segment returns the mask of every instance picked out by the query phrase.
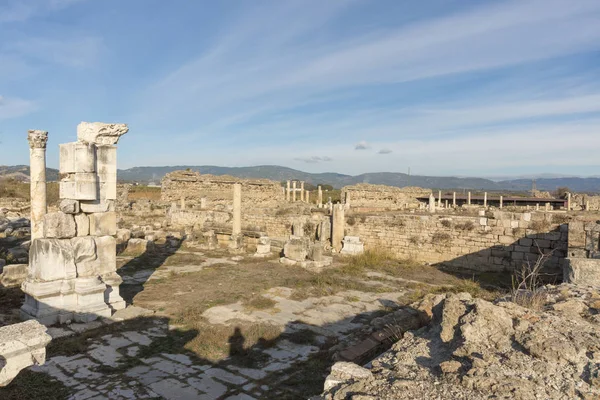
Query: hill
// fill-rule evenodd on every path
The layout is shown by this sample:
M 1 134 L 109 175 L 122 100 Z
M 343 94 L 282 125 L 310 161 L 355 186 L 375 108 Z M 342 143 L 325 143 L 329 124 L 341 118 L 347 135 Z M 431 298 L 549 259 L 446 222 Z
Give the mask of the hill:
M 229 175 L 244 178 L 264 178 L 279 181 L 298 179 L 314 185 L 319 184 L 330 184 L 337 188 L 358 183 L 368 183 L 402 187 L 403 186 L 416 186 L 435 189 L 462 189 L 496 191 L 528 191 L 531 187 L 531 179 L 516 179 L 497 181 L 483 178 L 469 177 L 426 176 L 387 172 L 367 173 L 354 176 L 330 172 L 326 173 L 309 173 L 286 167 L 271 165 L 244 167 L 196 166 L 180 165 L 179 166 L 141 167 L 118 170 L 118 180 L 126 182 L 136 182 L 145 183 L 152 182 L 159 184 L 163 176 L 172 171 L 188 169 L 206 174 L 221 175 Z M 560 176 L 560 177 L 536 179 L 537 190 L 553 191 L 560 187 L 567 187 L 576 192 L 600 192 L 600 177 L 585 178 Z M 9 177 L 19 180 L 28 180 L 29 172 L 29 167 L 24 165 L 16 166 L 0 166 L 0 177 Z M 58 180 L 58 170 L 48 167 L 47 174 L 47 180 Z

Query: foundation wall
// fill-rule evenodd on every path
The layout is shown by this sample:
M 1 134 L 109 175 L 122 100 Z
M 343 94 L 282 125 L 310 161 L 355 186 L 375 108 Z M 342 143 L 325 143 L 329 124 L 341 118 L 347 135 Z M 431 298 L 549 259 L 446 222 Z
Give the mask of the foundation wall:
M 535 262 L 540 254 L 540 249 L 545 253 L 552 251 L 552 255 L 546 265 L 547 269 L 557 274 L 566 256 L 568 237 L 568 225 L 554 222 L 552 214 L 538 213 L 519 213 L 495 212 L 482 217 L 425 215 L 365 216 L 351 216 L 346 219 L 346 235 L 359 236 L 366 249 L 382 249 L 404 258 L 411 258 L 417 261 L 444 265 L 455 269 L 481 271 L 510 271 L 528 261 Z

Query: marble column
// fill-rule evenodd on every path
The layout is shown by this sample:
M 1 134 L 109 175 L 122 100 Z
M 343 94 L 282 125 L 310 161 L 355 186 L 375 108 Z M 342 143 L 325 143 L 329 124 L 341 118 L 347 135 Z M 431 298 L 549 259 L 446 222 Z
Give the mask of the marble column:
M 48 132 L 39 130 L 28 130 L 28 138 L 30 149 L 30 187 L 31 233 L 31 239 L 38 239 L 44 237 L 43 230 L 43 218 L 47 211 L 46 176 L 46 146 L 48 138 Z
M 305 201 L 305 196 L 304 183 L 306 182 L 302 181 L 300 183 L 300 201 L 303 202 Z
M 345 213 L 343 204 L 336 204 L 333 206 L 332 219 L 332 232 L 331 236 L 332 240 L 332 246 L 338 253 L 342 248 L 342 241 L 344 237 L 345 225 Z
M 286 201 L 290 202 L 290 182 L 289 179 L 286 183 Z
M 298 182 L 294 181 L 292 183 L 292 201 L 295 202 L 296 202 L 296 195 L 297 183 Z

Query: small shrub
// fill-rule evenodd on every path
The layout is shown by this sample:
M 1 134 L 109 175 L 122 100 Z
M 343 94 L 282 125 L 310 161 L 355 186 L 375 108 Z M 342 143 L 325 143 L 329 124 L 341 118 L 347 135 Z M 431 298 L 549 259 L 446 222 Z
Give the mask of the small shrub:
M 362 215 L 360 218 L 360 222 L 363 223 L 365 223 L 367 218 L 365 215 Z
M 450 228 L 452 227 L 452 222 L 450 220 L 446 219 L 442 220 L 441 219 L 441 224 L 443 227 Z
M 569 222 L 571 217 L 566 214 L 554 214 L 552 219 L 555 224 L 564 224 Z
M 303 231 L 304 229 L 304 235 L 307 236 L 314 236 L 316 231 L 316 225 L 312 222 L 307 222 L 304 226 Z
M 432 237 L 431 242 L 435 244 L 447 244 L 451 239 L 452 238 L 450 234 L 443 232 L 435 232 Z
M 473 221 L 468 220 L 461 223 L 457 223 L 455 226 L 457 229 L 465 231 L 471 231 L 475 229 L 475 225 L 473 222 Z
M 247 308 L 252 309 L 260 310 L 273 308 L 277 303 L 277 302 L 269 298 L 259 295 L 251 298 L 243 303 Z
M 405 222 L 403 219 L 399 218 L 394 218 L 390 225 L 393 226 L 399 227 L 401 228 L 405 226 Z
M 409 238 L 409 242 L 413 245 L 419 245 L 420 243 L 420 238 L 417 236 L 412 236 Z
M 356 220 L 354 216 L 350 216 L 346 218 L 346 224 L 350 226 L 354 226 L 356 224 Z
M 529 226 L 530 229 L 537 232 L 542 232 L 547 231 L 549 230 L 551 225 L 550 222 L 545 219 L 542 220 L 532 221 Z

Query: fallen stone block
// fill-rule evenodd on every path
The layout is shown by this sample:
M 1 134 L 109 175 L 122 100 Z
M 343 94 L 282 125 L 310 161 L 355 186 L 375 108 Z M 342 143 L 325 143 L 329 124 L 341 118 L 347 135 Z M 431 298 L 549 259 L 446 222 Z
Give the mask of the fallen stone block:
M 578 258 L 567 258 L 563 270 L 563 281 L 569 283 L 585 285 L 600 286 L 600 259 Z
M 17 375 L 23 369 L 33 365 L 40 365 L 45 362 L 46 352 L 46 347 L 51 340 L 51 336 L 46 333 L 46 327 L 34 320 L 30 320 L 22 323 L 0 327 L 0 387 L 8 385 Z
M 128 241 L 127 246 L 125 252 L 132 255 L 139 255 L 143 254 L 151 248 L 150 242 L 144 239 L 134 238 Z
M 2 273 L 0 276 L 0 283 L 5 287 L 18 287 L 24 282 L 27 277 L 28 269 L 28 264 L 9 264 L 1 268 Z M 1 260 L 0 261 L 0 267 L 1 267 Z

